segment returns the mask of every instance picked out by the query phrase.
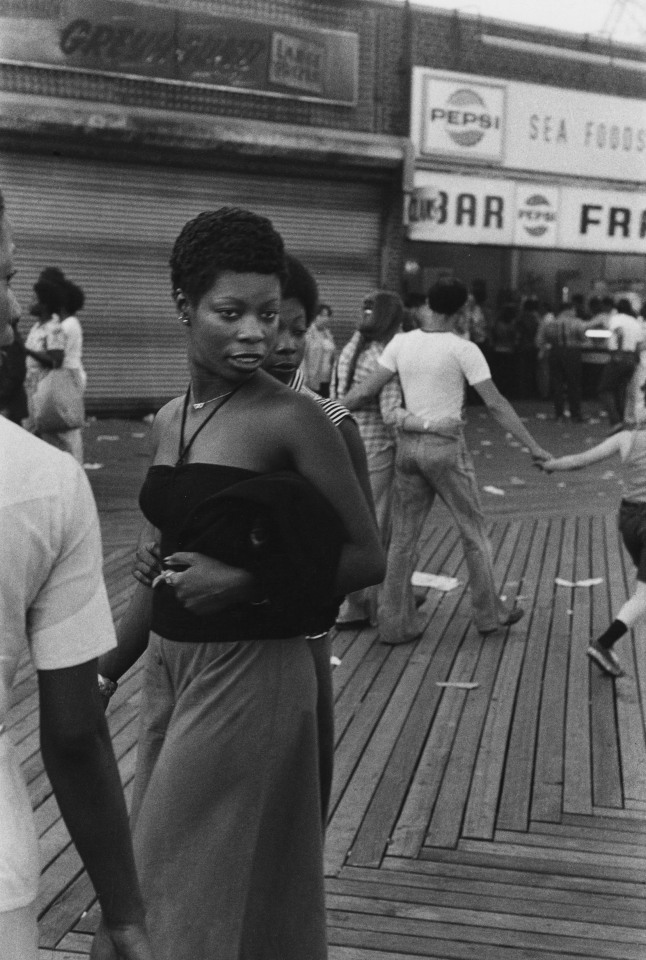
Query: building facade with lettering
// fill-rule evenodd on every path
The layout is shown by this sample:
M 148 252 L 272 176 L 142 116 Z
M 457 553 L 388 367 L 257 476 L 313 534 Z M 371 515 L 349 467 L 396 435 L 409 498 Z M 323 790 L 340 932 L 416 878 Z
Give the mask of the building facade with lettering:
M 485 279 L 491 308 L 510 290 L 517 295 L 535 294 L 556 306 L 562 294 L 633 291 L 644 297 L 646 272 L 646 55 L 641 47 L 620 47 L 598 40 L 468 16 L 415 9 L 412 14 L 410 128 L 415 157 L 414 185 L 406 201 L 406 285 L 410 291 L 424 290 L 437 275 L 453 272 L 470 281 Z
M 321 297 L 333 307 L 336 336 L 342 344 L 352 330 L 364 294 L 378 285 L 399 286 L 401 271 L 403 186 L 409 154 L 407 102 L 408 72 L 400 69 L 405 25 L 400 5 L 378 0 L 11 0 L 0 0 L 0 181 L 18 243 L 16 292 L 26 307 L 37 275 L 44 266 L 58 265 L 86 290 L 83 318 L 89 409 L 151 409 L 186 386 L 182 336 L 170 294 L 168 260 L 173 240 L 185 222 L 203 210 L 231 203 L 270 215 L 289 246 L 318 276 Z

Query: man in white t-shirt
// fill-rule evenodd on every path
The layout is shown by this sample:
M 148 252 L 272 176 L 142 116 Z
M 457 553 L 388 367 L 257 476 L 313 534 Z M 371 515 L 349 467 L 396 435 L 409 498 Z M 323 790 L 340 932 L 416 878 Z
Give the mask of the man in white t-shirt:
M 411 583 L 416 561 L 415 543 L 436 493 L 444 500 L 459 527 L 468 568 L 474 619 L 477 629 L 484 635 L 517 621 L 523 614 L 522 607 L 504 608 L 494 583 L 492 557 L 472 461 L 463 438 L 462 419 L 465 386 L 467 382 L 478 392 L 494 419 L 528 448 L 535 461 L 546 459 L 548 455 L 534 440 L 511 407 L 492 382 L 489 368 L 479 346 L 454 334 L 454 318 L 467 301 L 468 290 L 459 280 L 444 278 L 430 288 L 428 299 L 429 312 L 423 316 L 421 329 L 394 336 L 380 357 L 380 369 L 343 399 L 350 410 L 357 408 L 398 374 L 408 415 L 401 418 L 393 496 L 393 528 L 379 617 L 381 641 L 390 644 L 406 643 L 420 635 L 423 625 L 416 609 Z M 455 424 L 451 435 L 447 435 L 447 423 Z
M 604 367 L 599 387 L 599 397 L 608 415 L 611 427 L 623 423 L 625 410 L 627 389 L 639 363 L 639 352 L 643 343 L 643 330 L 641 322 L 634 316 L 630 301 L 626 298 L 618 301 L 616 312 L 612 313 L 607 322 L 607 328 L 611 334 L 608 344 L 610 355 L 608 361 Z
M 0 772 L 0 957 L 4 960 L 38 960 L 36 909 L 39 875 L 38 845 L 31 805 L 8 725 L 12 686 L 20 660 L 28 650 L 38 672 L 41 748 L 44 764 L 65 821 L 94 885 L 103 910 L 103 927 L 92 956 L 96 960 L 152 960 L 136 876 L 125 804 L 97 684 L 97 656 L 116 645 L 103 574 L 98 516 L 87 478 L 77 462 L 0 416 Z M 5 341 L 11 310 L 9 283 L 13 272 L 13 241 L 0 193 L 0 344 Z

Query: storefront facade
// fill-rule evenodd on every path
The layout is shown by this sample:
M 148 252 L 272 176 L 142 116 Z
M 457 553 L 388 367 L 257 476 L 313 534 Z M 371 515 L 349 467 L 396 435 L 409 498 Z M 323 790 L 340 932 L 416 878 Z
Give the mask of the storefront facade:
M 401 267 L 401 207 L 408 143 L 382 106 L 394 78 L 377 69 L 373 54 L 378 43 L 400 46 L 401 16 L 390 5 L 357 3 L 179 2 L 165 7 L 121 0 L 0 0 L 0 131 L 0 179 L 19 248 L 15 291 L 26 306 L 36 277 L 44 266 L 58 265 L 85 289 L 84 331 L 89 410 L 148 410 L 181 391 L 186 383 L 181 329 L 169 294 L 168 259 L 174 238 L 189 217 L 224 204 L 246 206 L 271 217 L 289 246 L 317 275 L 322 299 L 333 305 L 336 337 L 342 344 L 352 329 L 363 295 L 379 284 L 398 286 Z
M 646 59 L 638 48 L 618 50 L 581 38 L 472 18 L 419 14 L 412 57 L 411 132 L 415 156 L 414 186 L 406 206 L 405 286 L 411 293 L 425 290 L 435 277 L 449 273 L 486 282 L 490 309 L 509 296 L 537 296 L 555 307 L 565 296 L 628 292 L 643 300 L 646 290 Z

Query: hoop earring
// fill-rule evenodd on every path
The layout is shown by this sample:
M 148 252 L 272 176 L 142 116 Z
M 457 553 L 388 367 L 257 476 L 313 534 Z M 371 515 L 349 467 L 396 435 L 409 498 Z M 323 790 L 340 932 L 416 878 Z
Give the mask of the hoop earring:
M 178 317 L 178 319 L 182 324 L 186 325 L 190 325 L 190 319 L 186 314 L 184 311 L 181 311 Z

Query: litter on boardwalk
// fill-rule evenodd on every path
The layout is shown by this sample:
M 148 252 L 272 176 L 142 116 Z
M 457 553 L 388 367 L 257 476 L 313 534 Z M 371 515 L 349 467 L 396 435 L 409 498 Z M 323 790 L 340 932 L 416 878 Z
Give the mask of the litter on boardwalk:
M 540 412 L 536 414 L 536 419 L 543 420 L 547 420 L 548 418 L 547 414 Z
M 527 485 L 523 479 L 513 475 L 510 479 L 510 484 L 513 486 L 518 486 L 518 487 Z
M 482 446 L 493 446 L 492 441 L 488 440 L 484 440 L 480 441 Z
M 444 682 L 435 682 L 438 687 L 448 688 L 452 688 L 464 690 L 473 690 L 478 688 L 480 684 L 473 682 L 457 682 L 448 681 Z
M 614 479 L 615 477 L 615 472 L 611 470 L 607 470 L 602 476 L 601 479 L 604 480 Z
M 337 666 L 341 664 L 341 660 L 339 657 L 335 656 L 331 656 L 330 659 L 330 664 L 333 666 Z
M 598 585 L 604 582 L 603 578 L 591 578 L 574 581 L 556 577 L 555 579 L 555 583 L 560 586 L 569 587 L 589 587 Z
M 130 435 L 134 438 L 143 438 L 147 435 L 146 434 L 142 432 L 134 432 Z
M 87 470 L 97 470 L 102 469 L 104 465 L 101 463 L 85 463 L 84 465 L 84 469 Z
M 439 575 L 428 573 L 421 571 L 415 571 L 411 578 L 411 584 L 415 586 L 433 588 L 445 592 L 451 591 L 459 585 L 460 581 L 456 578 L 444 575 Z
M 116 435 L 100 435 L 96 437 L 96 442 L 109 441 L 118 441 L 120 438 Z
M 494 495 L 501 496 L 505 496 L 505 491 L 497 487 L 489 485 L 483 487 L 484 491 Z

